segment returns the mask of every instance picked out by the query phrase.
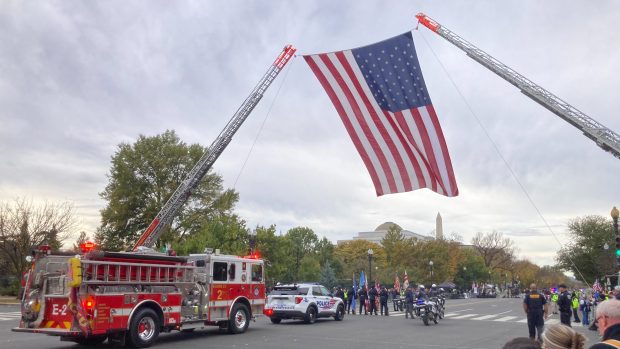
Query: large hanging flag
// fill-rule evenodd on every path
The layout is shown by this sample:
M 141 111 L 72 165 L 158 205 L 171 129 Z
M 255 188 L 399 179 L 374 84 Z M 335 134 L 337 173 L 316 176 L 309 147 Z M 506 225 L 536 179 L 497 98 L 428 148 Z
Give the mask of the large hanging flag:
M 428 188 L 440 194 L 451 197 L 459 194 L 446 142 L 424 81 L 418 60 L 411 31 L 381 42 L 351 50 L 303 56 L 328 94 L 369 173 L 378 196 L 391 193 L 405 192 L 423 188 Z
M 365 276 L 363 271 L 362 270 L 360 274 L 360 278 L 359 282 L 360 288 L 366 285 L 366 283 Z M 367 290 L 367 287 L 366 288 Z
M 408 288 L 409 284 L 409 280 L 406 270 L 405 271 L 403 280 L 403 288 L 406 289 Z

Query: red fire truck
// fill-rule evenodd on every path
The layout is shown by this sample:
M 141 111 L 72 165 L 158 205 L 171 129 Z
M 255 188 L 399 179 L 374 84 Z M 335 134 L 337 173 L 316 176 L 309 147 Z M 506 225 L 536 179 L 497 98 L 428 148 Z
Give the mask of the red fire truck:
M 210 147 L 192 169 L 137 241 L 131 252 L 115 252 L 97 251 L 92 244 L 83 244 L 83 254 L 52 252 L 46 245 L 35 251 L 31 269 L 26 275 L 22 295 L 22 318 L 19 325 L 14 331 L 41 333 L 58 336 L 65 340 L 86 344 L 96 344 L 108 339 L 112 342 L 139 347 L 148 347 L 155 341 L 161 331 L 191 330 L 213 324 L 234 333 L 245 332 L 251 319 L 263 313 L 265 302 L 264 265 L 251 245 L 250 255 L 243 257 L 221 254 L 205 248 L 204 253 L 180 257 L 155 252 L 152 247 L 219 156 L 231 141 L 234 135 L 261 99 L 266 90 L 294 54 L 295 48 L 288 44 L 283 50 Z
M 262 260 L 253 255 L 243 257 L 219 254 L 217 250 L 183 257 L 169 256 L 165 254 L 91 251 L 82 255 L 70 255 L 66 253 L 53 253 L 44 247 L 36 253 L 32 269 L 28 275 L 24 292 L 21 323 L 14 331 L 41 333 L 58 336 L 62 339 L 85 344 L 95 344 L 108 339 L 112 342 L 139 347 L 147 347 L 155 341 L 161 331 L 168 332 L 174 330 L 186 331 L 213 325 L 226 329 L 231 333 L 244 333 L 252 318 L 262 314 L 265 302 L 264 265 Z

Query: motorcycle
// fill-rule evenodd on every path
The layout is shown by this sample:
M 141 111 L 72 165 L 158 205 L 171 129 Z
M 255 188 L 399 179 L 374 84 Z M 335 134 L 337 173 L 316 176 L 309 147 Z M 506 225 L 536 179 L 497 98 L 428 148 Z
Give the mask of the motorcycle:
M 415 307 L 416 315 L 420 317 L 425 325 L 428 326 L 432 320 L 436 325 L 438 322 L 438 314 L 436 308 L 436 304 L 431 302 L 427 302 L 422 299 L 418 299 Z
M 436 313 L 439 318 L 440 319 L 444 319 L 443 318 L 445 314 L 445 297 L 442 295 L 439 296 L 430 298 L 431 301 L 435 304 L 436 308 Z

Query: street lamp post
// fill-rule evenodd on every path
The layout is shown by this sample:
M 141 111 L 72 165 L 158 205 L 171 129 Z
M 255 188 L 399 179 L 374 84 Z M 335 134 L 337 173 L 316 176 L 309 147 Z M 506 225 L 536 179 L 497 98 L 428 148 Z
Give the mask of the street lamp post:
M 616 245 L 616 254 L 617 266 L 620 266 L 620 247 L 619 245 L 620 241 L 620 237 L 618 231 L 618 219 L 620 215 L 620 211 L 614 206 L 611 211 L 611 216 L 613 221 L 613 225 L 615 237 Z M 620 286 L 620 269 L 618 273 L 618 278 L 617 285 Z
M 463 278 L 464 284 L 463 289 L 464 293 L 467 287 L 467 267 L 465 266 L 463 266 Z
M 369 277 L 370 285 L 372 282 L 372 257 L 374 252 L 371 248 L 366 252 L 368 253 L 369 269 Z
M 430 279 L 432 285 L 433 277 L 433 266 L 434 264 L 432 260 L 430 262 L 429 260 L 430 272 Z

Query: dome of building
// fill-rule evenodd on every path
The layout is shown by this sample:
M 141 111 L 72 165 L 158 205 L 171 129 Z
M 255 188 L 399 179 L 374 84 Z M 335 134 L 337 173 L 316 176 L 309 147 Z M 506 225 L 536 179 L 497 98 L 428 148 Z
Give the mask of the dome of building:
M 385 222 L 377 227 L 375 230 L 376 231 L 389 231 L 390 228 L 394 227 L 402 231 L 403 230 L 398 224 L 391 222 Z

